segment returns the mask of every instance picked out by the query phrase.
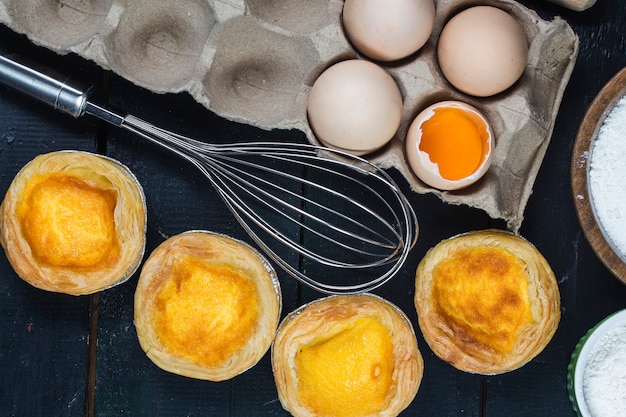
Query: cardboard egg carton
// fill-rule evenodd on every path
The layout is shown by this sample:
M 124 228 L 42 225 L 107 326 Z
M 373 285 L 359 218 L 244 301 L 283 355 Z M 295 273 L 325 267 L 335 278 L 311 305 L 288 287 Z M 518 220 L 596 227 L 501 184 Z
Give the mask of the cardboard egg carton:
M 559 106 L 578 53 L 578 38 L 566 22 L 559 18 L 546 22 L 534 12 L 512 0 L 436 0 L 436 19 L 431 37 L 422 49 L 407 59 L 391 63 L 378 63 L 396 79 L 403 95 L 404 109 L 400 129 L 388 145 L 368 158 L 386 168 L 397 168 L 408 181 L 413 191 L 420 193 L 432 192 L 450 204 L 464 204 L 484 210 L 493 218 L 506 220 L 510 229 L 517 231 L 521 225 L 526 204 L 551 136 Z M 31 41 L 62 54 L 73 52 L 114 72 L 137 85 L 158 93 L 187 92 L 199 103 L 222 117 L 267 129 L 294 128 L 305 132 L 311 142 L 318 143 L 307 123 L 306 102 L 308 93 L 317 76 L 331 64 L 350 58 L 367 59 L 352 47 L 346 37 L 341 24 L 342 0 L 299 1 L 251 0 L 178 0 L 174 2 L 145 0 L 0 0 L 0 21 L 16 32 L 26 34 Z M 446 21 L 463 8 L 478 4 L 486 4 L 501 7 L 519 20 L 529 40 L 528 64 L 520 80 L 506 92 L 490 98 L 476 98 L 459 93 L 443 77 L 437 65 L 436 48 L 438 37 Z M 459 191 L 443 192 L 428 187 L 413 174 L 404 157 L 404 138 L 410 123 L 420 110 L 437 101 L 450 99 L 468 102 L 482 111 L 489 120 L 496 135 L 495 155 L 490 170 L 477 184 Z

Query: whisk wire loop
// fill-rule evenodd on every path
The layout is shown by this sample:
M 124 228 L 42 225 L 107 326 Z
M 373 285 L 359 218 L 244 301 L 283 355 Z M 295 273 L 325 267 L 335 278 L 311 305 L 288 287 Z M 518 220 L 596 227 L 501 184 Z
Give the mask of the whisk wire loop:
M 261 182 L 266 188 L 260 187 L 245 178 L 249 175 L 248 171 L 240 169 L 233 165 L 224 165 L 220 158 L 215 161 L 207 161 L 220 176 L 225 176 L 236 186 L 238 190 L 249 195 L 253 199 L 273 210 L 287 221 L 296 222 L 308 231 L 317 235 L 321 238 L 330 241 L 329 237 L 305 223 L 301 223 L 285 211 L 290 211 L 308 219 L 329 229 L 380 247 L 390 248 L 394 247 L 392 241 L 378 232 L 331 208 L 323 206 L 319 203 L 304 196 L 300 196 L 303 202 L 310 204 L 325 211 L 329 214 L 335 216 L 348 223 L 352 223 L 355 228 L 363 228 L 380 239 L 376 240 L 364 235 L 360 235 L 345 228 L 340 228 L 319 216 L 310 213 L 302 208 L 289 203 L 268 191 L 268 188 L 272 189 L 278 187 L 273 183 L 259 177 L 252 177 L 256 181 Z M 340 242 L 335 242 L 346 250 L 351 251 L 357 251 L 365 255 L 376 256 L 374 252 L 366 252 L 360 249 L 352 247 Z M 332 262 L 329 258 L 322 258 L 327 265 L 349 267 L 349 264 Z M 295 192 L 285 189 L 279 190 L 292 197 L 299 197 Z M 390 224 L 389 230 L 399 237 Z M 323 191 L 331 193 L 330 189 L 324 186 Z M 278 204 L 283 210 L 276 206 L 272 202 Z M 234 196 L 239 195 L 233 189 Z M 275 175 L 279 171 L 272 171 Z M 258 222 L 263 220 L 257 217 Z M 230 157 L 225 159 L 230 162 Z M 231 177 L 234 173 L 239 174 Z
M 301 177 L 297 177 L 289 173 L 280 171 L 268 166 L 224 155 L 215 155 L 213 159 L 207 161 L 222 174 L 230 177 L 235 181 L 239 180 L 247 186 L 252 187 L 258 192 L 268 197 L 278 204 L 283 204 L 287 207 L 317 222 L 322 223 L 335 230 L 355 237 L 358 236 L 345 229 L 340 229 L 336 226 L 293 205 L 287 204 L 278 197 L 262 188 L 254 185 L 251 181 L 246 181 L 242 178 L 252 178 L 255 182 L 259 182 L 270 188 L 277 189 L 321 209 L 357 226 L 367 227 L 342 213 L 325 206 L 305 196 L 297 194 L 293 191 L 286 189 L 259 176 L 251 174 L 249 170 L 239 168 L 237 165 L 243 165 L 249 168 L 257 169 L 273 175 L 281 175 L 295 181 L 301 181 L 303 185 L 314 187 L 328 194 L 332 198 L 341 198 L 340 193 L 330 188 Z M 393 241 L 382 234 L 368 228 L 369 232 L 376 235 L 382 242 L 367 239 L 370 243 L 389 248 Z M 387 221 L 365 205 L 355 200 L 350 200 L 350 203 L 355 205 L 356 209 L 365 211 L 372 215 L 377 216 L 379 221 L 384 222 Z M 288 160 L 281 156 L 273 154 L 269 157 L 266 153 L 263 157 L 279 160 Z M 391 224 L 386 223 L 389 230 L 393 232 L 396 238 L 400 237 Z M 349 178 L 363 188 L 368 186 L 355 178 Z M 316 167 L 309 163 L 301 162 L 301 166 Z M 245 187 L 241 187 L 242 191 L 249 192 Z
M 175 148 L 177 153 L 192 163 L 208 178 L 237 220 L 252 238 L 273 260 L 294 277 L 320 291 L 329 293 L 369 291 L 385 282 L 395 274 L 405 259 L 417 236 L 417 223 L 414 211 L 389 175 L 383 170 L 358 157 L 341 152 L 305 144 L 259 142 L 227 145 L 206 143 L 167 131 L 129 115 L 125 118 L 123 126 L 159 144 Z M 351 270 L 360 275 L 366 270 L 375 276 L 362 282 L 334 285 L 311 278 L 285 261 L 260 233 L 270 236 L 284 246 L 311 262 L 345 272 Z M 318 239 L 317 250 L 302 242 L 302 234 L 309 236 L 308 241 Z M 345 190 L 355 189 L 366 196 L 358 199 Z M 297 232 L 284 228 L 287 222 L 297 227 Z M 284 186 L 282 182 L 298 185 L 294 189 Z M 381 186 L 387 195 L 392 190 L 391 196 L 378 193 Z M 304 173 L 309 173 L 313 179 L 305 178 Z M 343 190 L 339 190 L 338 182 L 342 183 Z

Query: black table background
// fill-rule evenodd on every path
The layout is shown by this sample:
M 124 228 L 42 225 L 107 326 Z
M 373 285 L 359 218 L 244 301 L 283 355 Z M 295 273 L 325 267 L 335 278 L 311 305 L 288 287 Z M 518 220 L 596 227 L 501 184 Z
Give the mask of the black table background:
M 416 266 L 428 248 L 457 233 L 493 227 L 504 228 L 504 223 L 490 218 L 480 210 L 443 204 L 436 196 L 411 194 L 405 181 L 393 172 L 417 211 L 421 234 L 403 270 L 391 281 L 374 292 L 401 306 L 414 324 L 425 363 L 424 379 L 415 400 L 402 416 L 574 416 L 566 389 L 567 365 L 573 348 L 585 331 L 607 315 L 626 306 L 626 287 L 599 262 L 583 235 L 575 214 L 570 182 L 570 160 L 575 134 L 589 104 L 605 83 L 626 64 L 626 1 L 602 0 L 585 12 L 574 12 L 541 0 L 519 1 L 546 18 L 558 15 L 567 20 L 580 38 L 580 53 L 561 105 L 553 136 L 528 204 L 520 234 L 536 245 L 551 265 L 557 277 L 561 294 L 562 319 L 554 339 L 538 357 L 517 371 L 488 377 L 461 372 L 434 357 L 419 331 L 413 300 L 413 279 Z M 277 399 L 268 352 L 257 366 L 229 381 L 217 383 L 193 380 L 164 372 L 151 363 L 139 347 L 133 323 L 133 295 L 138 273 L 122 285 L 92 296 L 75 297 L 38 290 L 19 280 L 4 255 L 0 256 L 0 416 L 287 416 Z M 148 208 L 147 254 L 170 235 L 193 229 L 207 229 L 250 241 L 204 178 L 189 165 L 152 144 L 90 118 L 73 119 L 0 86 L 0 191 L 3 195 L 18 170 L 38 154 L 60 149 L 77 149 L 106 154 L 129 166 L 144 187 Z M 94 86 L 101 100 L 137 116 L 182 134 L 218 141 L 270 139 L 304 140 L 303 133 L 295 131 L 267 131 L 223 120 L 197 104 L 187 94 L 152 94 L 74 55 L 59 56 L 0 25 L 0 48 L 34 58 L 40 63 Z M 303 303 L 323 296 L 302 286 L 279 270 L 283 296 L 283 316 Z

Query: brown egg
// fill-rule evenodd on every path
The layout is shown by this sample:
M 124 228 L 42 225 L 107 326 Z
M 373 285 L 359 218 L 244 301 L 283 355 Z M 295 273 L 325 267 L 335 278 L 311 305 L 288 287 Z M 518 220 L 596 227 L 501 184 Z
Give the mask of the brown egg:
M 308 96 L 307 111 L 310 125 L 317 139 L 327 146 L 360 155 L 372 152 L 384 146 L 393 136 L 399 127 L 403 105 L 401 93 L 394 79 L 381 67 L 369 61 L 354 59 L 337 63 L 324 71 L 315 82 Z
M 437 50 L 437 56 L 440 68 L 447 80 L 460 91 L 474 96 L 485 97 L 497 94 L 511 87 L 521 76 L 527 63 L 528 45 L 524 31 L 518 21 L 510 14 L 498 8 L 490 6 L 475 6 L 458 13 L 444 26 L 439 39 Z
M 407 57 L 420 49 L 428 40 L 432 32 L 435 15 L 435 6 L 433 0 L 398 0 L 391 2 L 384 0 L 345 0 L 342 16 L 343 24 L 349 39 L 360 52 L 373 59 L 384 61 L 392 61 Z

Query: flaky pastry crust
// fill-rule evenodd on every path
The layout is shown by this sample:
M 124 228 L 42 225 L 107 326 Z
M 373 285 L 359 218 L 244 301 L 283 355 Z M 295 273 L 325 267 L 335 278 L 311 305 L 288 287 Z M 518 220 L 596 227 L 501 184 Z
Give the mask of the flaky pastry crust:
M 128 168 L 119 162 L 107 157 L 80 151 L 58 151 L 37 156 L 20 170 L 12 182 L 0 207 L 0 241 L 9 261 L 16 272 L 23 280 L 40 289 L 74 295 L 90 294 L 124 282 L 136 271 L 143 257 L 145 246 L 146 222 L 146 205 L 143 190 L 137 179 Z M 93 196 L 94 206 L 102 208 L 103 217 L 77 204 L 72 207 L 56 207 L 48 205 L 55 204 L 61 206 L 65 203 L 61 198 L 54 202 L 54 188 L 37 193 L 48 182 L 71 195 L 73 187 Z M 91 241 L 88 235 L 95 230 L 87 230 L 95 226 L 102 226 L 99 235 Z M 63 218 L 64 210 L 74 210 L 75 218 Z M 48 242 L 41 236 L 49 232 L 56 235 Z M 107 254 L 98 253 L 100 246 L 106 247 Z M 81 191 L 73 195 L 76 201 L 81 200 Z M 81 243 L 71 240 L 83 236 L 87 236 Z M 84 226 L 68 226 L 68 222 L 79 224 L 83 221 Z M 32 200 L 36 206 L 37 210 L 29 206 Z
M 555 275 L 543 255 L 528 241 L 512 233 L 498 230 L 486 230 L 463 234 L 444 240 L 429 250 L 418 266 L 416 273 L 414 298 L 419 324 L 426 341 L 437 356 L 460 370 L 482 374 L 499 374 L 519 368 L 535 357 L 547 346 L 557 329 L 560 319 L 560 295 Z
M 230 379 L 255 365 L 269 349 L 274 338 L 280 317 L 282 298 L 278 279 L 273 268 L 258 252 L 245 243 L 227 236 L 206 231 L 189 231 L 171 237 L 159 245 L 150 255 L 142 268 L 134 297 L 134 321 L 140 345 L 150 359 L 163 370 L 196 379 L 219 381 Z
M 286 317 L 279 327 L 276 338 L 272 346 L 272 366 L 279 399 L 283 407 L 295 417 L 318 417 L 326 414 L 312 409 L 301 396 L 300 389 L 302 372 L 311 370 L 299 370 L 298 365 L 298 355 L 309 346 L 316 346 L 322 340 L 329 340 L 362 319 L 372 319 L 381 324 L 388 332 L 393 351 L 393 357 L 389 388 L 381 408 L 365 415 L 372 416 L 396 416 L 412 402 L 418 390 L 423 374 L 423 359 L 419 350 L 413 328 L 405 314 L 399 308 L 379 297 L 368 293 L 358 295 L 335 295 L 314 301 L 299 308 Z M 330 367 L 344 367 L 339 358 L 332 358 Z M 359 346 L 357 341 L 356 346 L 344 347 L 358 351 L 367 349 L 371 346 Z M 345 400 L 349 403 L 359 401 L 354 395 Z M 332 385 L 338 381 L 327 381 Z M 328 369 L 323 369 L 319 372 L 324 373 Z

